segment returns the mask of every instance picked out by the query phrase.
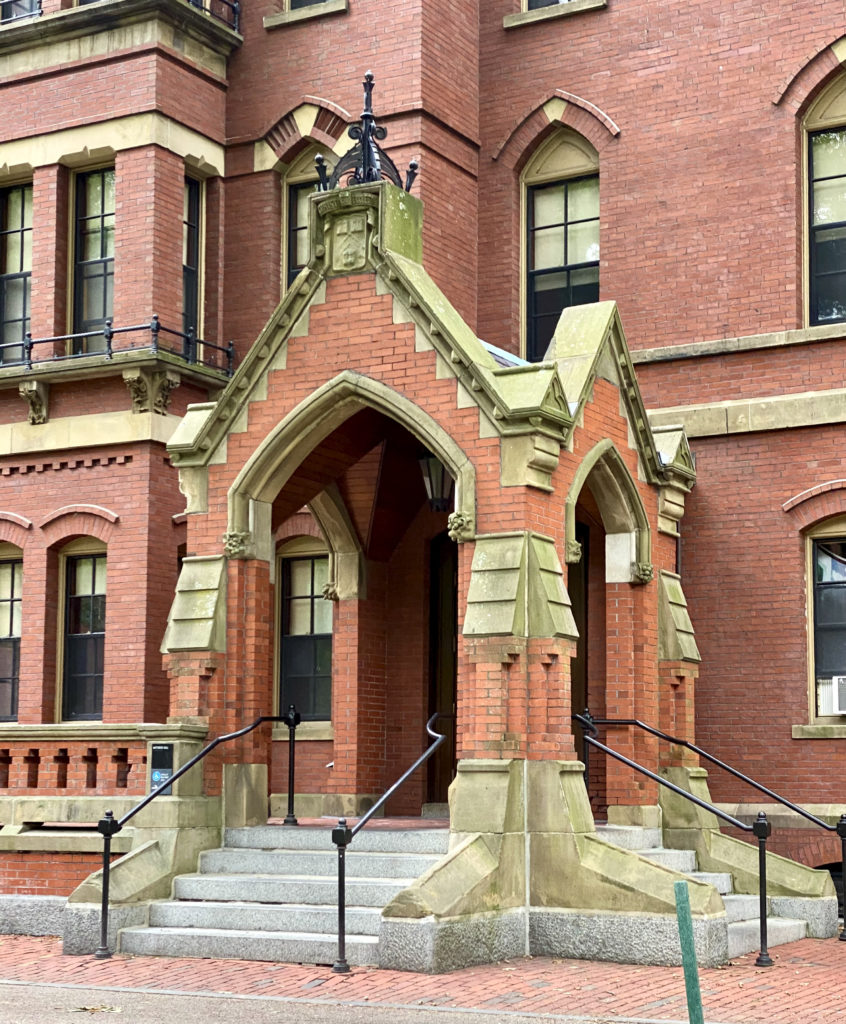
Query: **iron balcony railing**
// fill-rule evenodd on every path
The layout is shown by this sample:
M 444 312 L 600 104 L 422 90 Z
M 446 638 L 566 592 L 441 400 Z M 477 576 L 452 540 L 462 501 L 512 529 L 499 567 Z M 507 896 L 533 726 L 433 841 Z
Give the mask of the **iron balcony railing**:
M 37 17 L 42 13 L 41 0 L 0 0 L 0 24 L 6 24 L 27 18 Z
M 225 24 L 236 32 L 240 32 L 240 16 L 241 6 L 238 0 L 188 0 L 189 4 Z
M 585 743 L 600 750 L 698 806 L 714 814 L 740 830 L 754 835 L 758 842 L 759 864 L 759 900 L 760 950 L 755 966 L 773 966 L 773 961 L 768 952 L 767 919 L 767 885 L 766 842 L 772 830 L 765 813 L 760 811 L 752 826 L 721 810 L 714 805 L 677 786 L 598 740 L 597 724 L 634 724 L 633 720 L 629 722 L 593 719 L 586 711 L 583 715 L 572 715 L 573 719 L 582 727 Z
M 30 370 L 34 366 L 101 355 L 106 360 L 111 360 L 116 352 L 135 351 L 166 352 L 180 357 L 190 364 L 203 366 L 232 376 L 234 363 L 234 342 L 222 347 L 198 338 L 191 329 L 186 333 L 174 330 L 161 324 L 157 315 L 153 315 L 150 322 L 114 328 L 111 320 L 106 320 L 104 328 L 45 338 L 33 338 L 28 332 L 22 342 L 9 342 L 0 344 L 0 367 L 22 366 Z
M 591 722 L 596 726 L 628 726 L 637 728 L 669 743 L 686 748 L 711 763 L 809 821 L 814 825 L 837 835 L 841 841 L 841 877 L 846 879 L 846 813 L 841 814 L 837 824 L 830 824 L 804 808 L 741 772 L 692 742 L 672 736 L 639 720 L 633 719 L 615 719 L 593 718 L 586 709 L 583 716 L 574 716 L 581 722 L 582 718 Z M 846 928 L 840 934 L 840 940 L 846 941 Z

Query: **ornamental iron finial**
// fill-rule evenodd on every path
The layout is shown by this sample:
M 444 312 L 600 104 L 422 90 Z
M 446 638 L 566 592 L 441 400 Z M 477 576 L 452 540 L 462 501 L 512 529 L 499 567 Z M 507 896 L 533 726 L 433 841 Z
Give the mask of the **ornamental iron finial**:
M 372 94 L 374 86 L 374 74 L 368 70 L 364 78 L 364 106 L 360 123 L 349 126 L 348 135 L 357 142 L 339 161 L 330 175 L 322 155 L 318 155 L 315 159 L 319 181 L 319 191 L 329 191 L 336 188 L 375 182 L 386 179 L 409 192 L 417 175 L 419 164 L 415 161 L 410 162 L 404 186 L 395 164 L 378 144 L 387 137 L 387 128 L 376 124 L 372 106 Z

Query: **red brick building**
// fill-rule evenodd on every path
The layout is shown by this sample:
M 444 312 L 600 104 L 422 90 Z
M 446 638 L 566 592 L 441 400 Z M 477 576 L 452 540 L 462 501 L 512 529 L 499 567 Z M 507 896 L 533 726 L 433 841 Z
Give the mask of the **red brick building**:
M 587 794 L 580 780 L 583 742 L 571 714 L 642 720 L 699 745 L 834 823 L 842 810 L 837 767 L 846 735 L 846 477 L 842 452 L 846 303 L 846 54 L 839 5 L 648 4 L 640 0 L 498 0 L 482 4 L 370 0 L 109 0 L 73 5 L 43 0 L 0 0 L 0 542 L 0 890 L 10 896 L 66 896 L 98 867 L 99 840 L 84 830 L 110 802 L 119 816 L 150 788 L 154 758 L 164 751 L 178 766 L 212 738 L 296 703 L 299 814 L 360 814 L 426 747 L 425 720 L 440 712 L 449 742 L 386 808 L 401 816 L 450 799 L 453 845 L 483 835 L 490 868 L 452 849 L 462 898 L 417 887 L 417 911 L 395 903 L 394 918 L 471 919 L 499 893 L 502 918 L 520 908 L 667 914 L 666 879 L 643 867 L 639 901 L 623 903 L 614 883 L 630 860 L 590 867 L 595 821 L 684 832 L 652 782 L 594 754 Z M 221 830 L 284 811 L 288 730 L 267 725 L 212 755 L 114 842 L 129 864 L 163 861 L 117 898 L 134 906 L 192 867 Z M 317 191 L 316 155 L 331 173 L 350 147 L 366 67 L 377 72 L 375 102 L 385 163 L 421 165 L 410 193 L 387 183 Z M 709 793 L 745 822 L 763 806 L 777 819 L 772 848 L 813 868 L 839 861 L 839 840 L 714 771 Z M 694 789 L 704 786 L 693 756 L 619 725 L 602 733 L 609 746 Z M 447 503 L 429 502 L 418 462 L 429 455 L 447 472 Z M 582 881 L 565 891 L 547 880 L 561 858 Z M 704 888 L 694 909 L 703 919 L 721 912 Z M 508 852 L 517 833 L 534 853 Z

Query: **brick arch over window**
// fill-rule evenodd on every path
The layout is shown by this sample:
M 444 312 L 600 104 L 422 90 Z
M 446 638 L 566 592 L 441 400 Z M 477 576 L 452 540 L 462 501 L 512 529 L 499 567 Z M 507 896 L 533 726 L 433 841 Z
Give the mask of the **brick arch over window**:
M 25 547 L 28 540 L 32 535 L 32 524 L 30 520 L 15 513 L 0 511 L 0 542 L 10 543 L 21 549 Z
M 639 567 L 651 566 L 651 536 L 647 514 L 637 487 L 621 455 L 611 440 L 606 438 L 593 447 L 585 456 L 574 477 L 565 502 L 565 538 L 567 562 L 579 561 L 580 553 L 576 540 L 576 506 L 583 487 L 588 483 L 599 508 L 606 535 L 631 535 L 633 539 L 633 552 L 631 582 L 638 581 L 637 571 Z
M 381 382 L 350 371 L 344 371 L 331 381 L 319 388 L 284 417 L 256 448 L 241 470 L 230 488 L 228 498 L 228 530 L 234 533 L 254 533 L 259 528 L 257 524 L 271 521 L 259 506 L 269 506 L 288 480 L 316 446 L 334 430 L 362 409 L 370 408 L 382 413 L 399 423 L 440 459 L 455 481 L 455 508 L 469 523 L 475 520 L 475 469 L 469 459 L 447 430 L 411 401 Z M 253 536 L 254 543 L 261 539 Z
M 846 479 L 833 479 L 810 487 L 795 495 L 782 505 L 783 511 L 792 515 L 798 529 L 803 531 L 829 518 L 846 514 Z
M 545 137 L 557 128 L 569 128 L 589 141 L 600 154 L 620 133 L 619 127 L 604 111 L 585 100 L 562 90 L 556 90 L 553 94 L 526 111 L 509 134 L 494 151 L 493 159 L 514 170 L 519 171 Z
M 352 117 L 345 109 L 324 99 L 305 96 L 301 104 L 287 112 L 270 128 L 264 133 L 264 138 L 280 162 L 290 164 L 306 146 L 313 143 L 334 149 L 344 135 Z
M 43 523 L 41 529 L 46 545 L 52 547 L 77 537 L 86 536 L 96 538 L 108 546 L 112 538 L 118 518 L 116 514 L 110 513 L 113 518 L 104 517 L 102 513 L 109 510 L 94 511 L 95 506 L 69 506 L 49 515 Z
M 781 81 L 772 97 L 773 105 L 790 108 L 797 114 L 804 115 L 811 104 L 815 101 L 820 89 L 842 72 L 846 61 L 846 36 L 842 36 L 814 53 L 807 55 L 800 66 L 794 69 Z

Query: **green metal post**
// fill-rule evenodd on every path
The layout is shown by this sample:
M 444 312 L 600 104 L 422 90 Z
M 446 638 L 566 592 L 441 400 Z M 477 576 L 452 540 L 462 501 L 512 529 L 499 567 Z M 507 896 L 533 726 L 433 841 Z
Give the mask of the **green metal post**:
M 695 951 L 692 920 L 687 882 L 677 881 L 674 885 L 679 933 L 684 972 L 688 1010 L 690 1024 L 704 1024 L 703 1012 Z

